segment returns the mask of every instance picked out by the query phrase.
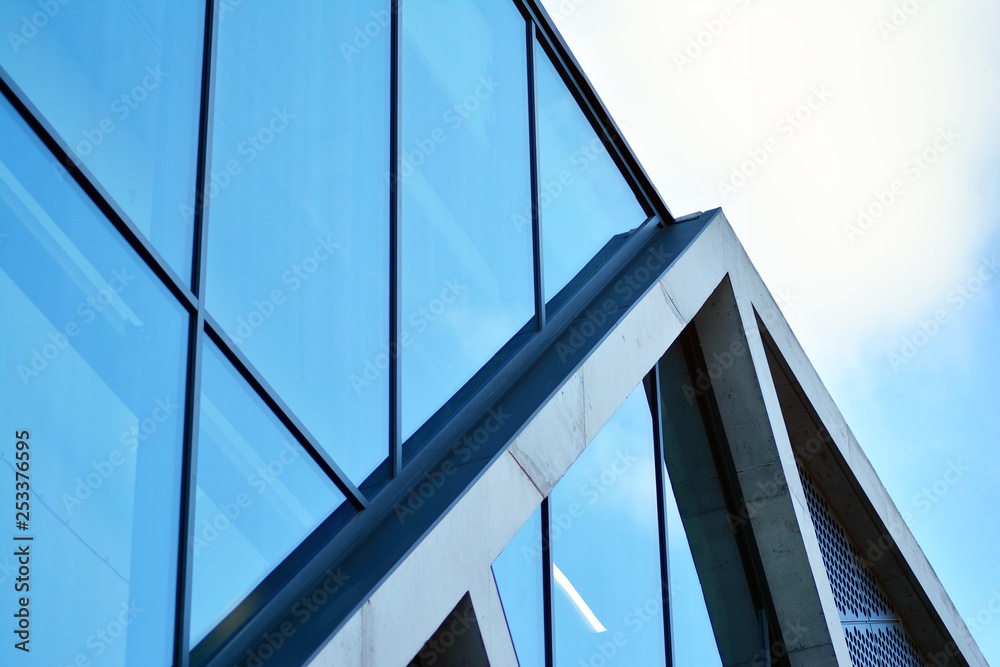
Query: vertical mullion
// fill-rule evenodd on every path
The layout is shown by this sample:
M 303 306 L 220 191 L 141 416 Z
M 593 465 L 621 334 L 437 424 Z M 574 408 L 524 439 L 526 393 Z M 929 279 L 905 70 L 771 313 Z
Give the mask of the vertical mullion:
M 216 37 L 217 0 L 206 0 L 201 81 L 196 175 L 194 224 L 193 235 L 192 291 L 197 301 L 197 309 L 189 324 L 185 406 L 179 522 L 177 592 L 175 606 L 175 637 L 173 663 L 175 667 L 188 667 L 190 660 L 190 618 L 192 575 L 194 517 L 196 490 L 196 468 L 198 441 L 198 422 L 200 411 L 201 375 L 205 319 L 204 302 L 207 244 L 206 216 L 209 151 L 210 150 Z
M 673 667 L 674 662 L 672 626 L 672 609 L 670 587 L 668 529 L 666 506 L 667 493 L 673 492 L 667 486 L 664 472 L 665 460 L 663 453 L 663 425 L 660 401 L 661 391 L 661 377 L 659 362 L 653 369 L 649 388 L 650 398 L 649 402 L 652 412 L 653 423 L 654 451 L 658 522 L 660 528 L 659 539 L 662 605 L 665 639 L 666 667 Z
M 539 331 L 544 328 L 546 319 L 545 310 L 544 275 L 541 218 L 539 207 L 539 180 L 537 138 L 537 109 L 536 111 L 534 48 L 536 29 L 534 22 L 528 18 L 526 26 L 527 86 L 529 133 L 530 188 L 530 201 L 535 296 L 536 326 Z
M 554 667 L 555 662 L 554 651 L 553 589 L 552 582 L 553 564 L 550 543 L 550 502 L 548 497 L 542 501 L 541 510 L 543 589 L 544 640 L 545 667 Z
M 390 154 L 389 158 L 390 188 L 389 211 L 389 379 L 389 450 L 391 475 L 396 478 L 401 473 L 403 462 L 401 427 L 400 338 L 401 329 L 400 302 L 400 219 L 399 149 L 400 135 L 400 0 L 391 0 L 390 57 Z
M 198 420 L 200 409 L 201 376 L 203 328 L 204 321 L 200 309 L 191 319 L 189 327 L 185 412 L 181 486 L 180 529 L 178 545 L 178 573 L 175 609 L 175 628 L 174 667 L 186 667 L 189 662 L 191 573 L 193 553 L 194 505 L 196 493 L 196 476 L 195 465 L 197 456 Z

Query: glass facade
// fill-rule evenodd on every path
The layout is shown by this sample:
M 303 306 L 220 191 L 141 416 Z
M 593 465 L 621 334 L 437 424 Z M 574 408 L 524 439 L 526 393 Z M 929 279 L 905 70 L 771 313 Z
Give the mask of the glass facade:
M 388 21 L 388 0 L 321 4 L 303 1 L 246 3 L 223 16 L 219 29 L 208 224 L 207 309 L 329 454 L 359 484 L 388 456 L 388 374 L 374 366 L 389 345 L 389 221 L 389 132 L 389 29 L 379 30 L 359 53 L 344 53 L 339 45 L 351 42 L 353 27 L 375 17 Z
M 493 564 L 492 568 L 516 654 L 520 667 L 545 667 L 545 600 L 542 539 L 542 510 L 540 506 L 533 514 Z
M 448 0 L 407 4 L 402 11 L 401 153 L 396 177 L 401 196 L 401 306 L 404 347 L 401 352 L 403 438 L 408 437 L 534 316 L 532 236 L 509 223 L 512 216 L 531 196 L 525 21 L 511 2 Z M 441 31 L 441 25 L 455 24 L 462 29 Z
M 584 451 L 556 487 L 548 500 L 551 514 L 550 545 L 553 575 L 553 625 L 555 664 L 573 666 L 602 655 L 610 664 L 631 665 L 665 664 L 664 597 L 661 575 L 658 506 L 652 417 L 641 385 Z
M 140 655 L 150 664 L 170 665 L 177 564 L 187 314 L 85 196 L 51 169 L 51 156 L 5 100 L 0 101 L 0 298 L 7 323 L 0 329 L 0 353 L 3 359 L 3 414 L 5 433 L 18 438 L 17 452 L 3 448 L 4 485 L 19 508 L 18 536 L 27 536 L 33 586 L 30 590 L 35 615 L 33 664 L 68 664 L 102 655 L 108 664 L 137 664 Z M 13 591 L 18 566 L 13 556 L 6 561 L 3 577 Z
M 553 665 L 667 665 L 666 621 L 668 601 L 662 567 L 665 556 L 656 468 L 659 463 L 654 446 L 653 421 L 643 386 L 638 387 L 562 478 L 540 510 L 525 525 L 492 566 L 521 667 L 544 667 L 546 623 L 551 631 Z M 550 612 L 546 618 L 543 580 L 547 569 L 550 582 Z M 547 550 L 543 550 L 541 511 L 548 514 Z
M 200 408 L 195 517 L 191 636 L 195 644 L 258 584 L 284 557 L 345 499 L 237 374 L 212 344 L 206 344 Z
M 86 2 L 12 0 L 0 3 L 0 22 L 9 48 L 0 48 L 0 65 L 58 135 L 76 163 L 85 166 L 122 213 L 151 241 L 158 252 L 185 282 L 190 276 L 196 182 L 197 126 L 205 8 L 200 3 L 153 0 L 138 3 L 121 0 Z M 63 173 L 54 158 L 48 157 L 49 168 Z
M 45 546 L 35 557 L 37 621 L 32 664 L 171 664 L 202 641 L 238 626 L 262 604 L 250 595 L 343 505 L 361 511 L 403 466 L 402 448 L 434 414 L 449 416 L 461 407 L 455 397 L 515 337 L 529 338 L 546 325 L 539 311 L 612 237 L 636 228 L 647 217 L 601 136 L 538 42 L 538 25 L 521 4 L 506 0 L 221 2 L 15 0 L 0 5 L 0 93 L 0 293 L 8 322 L 2 336 L 4 425 L 22 444 L 2 460 L 12 469 L 29 459 L 34 480 L 22 491 L 32 512 L 24 530 Z M 623 609 L 597 600 L 592 567 L 619 567 L 612 561 L 577 562 L 569 538 L 556 549 L 561 570 L 615 628 Z M 543 576 L 511 558 L 496 563 L 497 581 L 520 581 L 524 614 L 539 592 Z M 522 661 L 541 659 L 540 624 L 511 619 Z M 546 185 L 566 168 L 574 176 L 558 198 Z M 650 481 L 645 463 L 628 472 L 645 494 Z M 614 493 L 595 506 L 591 521 L 600 522 L 616 501 Z M 580 501 L 570 484 L 553 499 L 553 507 Z M 654 574 L 636 553 L 637 586 Z M 557 607 L 558 623 L 578 633 L 569 610 Z M 580 525 L 578 539 L 586 541 L 601 527 Z
M 539 184 L 538 213 L 541 220 L 544 264 L 544 294 L 546 303 L 559 293 L 615 235 L 627 232 L 643 223 L 647 215 L 591 124 L 540 44 L 535 41 L 535 77 Z
M 668 555 L 670 566 L 671 625 L 674 635 L 685 640 L 673 644 L 674 663 L 678 665 L 697 665 L 705 667 L 723 667 L 706 605 L 704 593 L 699 580 L 693 557 L 669 477 L 665 477 L 668 481 L 665 495 L 667 523 L 670 528 L 668 532 Z M 667 475 L 666 466 L 663 474 Z

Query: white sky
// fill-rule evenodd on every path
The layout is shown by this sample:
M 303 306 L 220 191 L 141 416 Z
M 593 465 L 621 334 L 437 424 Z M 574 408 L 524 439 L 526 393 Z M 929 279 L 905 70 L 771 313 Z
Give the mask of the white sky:
M 794 2 L 790 0 L 717 0 L 710 2 L 659 0 L 547 0 L 543 2 L 675 216 L 722 206 L 764 280 L 779 300 L 794 331 L 838 402 L 901 510 L 913 509 L 912 494 L 941 475 L 954 455 L 980 462 L 983 473 L 974 473 L 913 529 L 963 616 L 976 615 L 1000 585 L 994 512 L 1000 473 L 996 460 L 996 416 L 963 412 L 961 384 L 997 395 L 995 377 L 985 375 L 999 357 L 981 333 L 1000 330 L 1000 280 L 975 297 L 976 308 L 956 308 L 948 296 L 1000 248 L 1000 3 L 977 0 Z M 948 316 L 947 330 L 919 361 L 932 370 L 892 369 L 886 357 L 941 308 Z M 871 225 L 850 238 L 846 227 L 857 222 L 859 207 L 871 207 L 898 180 L 895 199 Z M 719 188 L 746 159 L 768 145 L 773 151 L 745 182 L 724 197 Z M 976 631 L 986 657 L 1000 662 L 1000 622 Z M 796 129 L 782 120 L 808 101 L 814 90 L 826 91 L 803 120 Z M 949 438 L 948 419 L 964 419 L 961 443 Z M 924 170 L 910 160 L 928 149 L 939 154 Z M 956 535 L 957 516 L 969 520 Z M 906 422 L 908 441 L 895 431 Z M 914 385 L 922 391 L 913 405 Z

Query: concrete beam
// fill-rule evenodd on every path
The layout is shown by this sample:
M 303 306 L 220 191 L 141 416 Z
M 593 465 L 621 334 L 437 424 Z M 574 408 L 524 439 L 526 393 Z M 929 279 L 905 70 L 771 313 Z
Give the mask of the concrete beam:
M 849 654 L 805 501 L 749 299 L 738 296 L 740 278 L 738 272 L 735 286 L 727 279 L 716 290 L 695 319 L 695 326 L 712 382 L 712 390 L 726 436 L 759 555 L 791 665 L 812 667 L 850 665 Z

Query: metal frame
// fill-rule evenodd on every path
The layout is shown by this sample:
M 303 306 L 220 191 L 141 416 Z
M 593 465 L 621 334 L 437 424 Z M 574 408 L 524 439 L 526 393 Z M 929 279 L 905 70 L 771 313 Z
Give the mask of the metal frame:
M 650 179 L 616 123 L 556 27 L 554 22 L 544 8 L 540 0 L 514 0 L 537 30 L 538 40 L 545 50 L 612 157 L 632 188 L 635 195 L 646 208 L 648 214 L 656 214 L 667 224 L 674 223 L 674 217 Z
M 431 429 L 422 429 L 405 444 L 418 451 L 422 442 L 436 443 L 461 430 L 475 409 L 520 373 L 580 303 L 586 303 L 608 276 L 619 269 L 656 228 L 674 219 L 549 18 L 537 0 L 512 0 L 524 17 L 527 54 L 529 141 L 535 306 L 535 334 L 551 328 L 547 336 L 528 335 L 524 345 L 515 345 L 506 361 L 491 373 L 476 375 L 462 391 L 463 399 L 449 401 L 438 413 L 447 416 Z M 397 179 L 390 179 L 389 239 L 390 327 L 388 482 L 374 485 L 368 496 L 351 481 L 207 312 L 204 301 L 208 241 L 207 188 L 210 172 L 219 0 L 205 0 L 197 139 L 196 182 L 190 283 L 177 274 L 104 189 L 1 66 L 0 92 L 76 183 L 189 315 L 185 386 L 178 544 L 173 657 L 176 667 L 188 667 L 192 660 L 189 632 L 201 373 L 206 336 L 215 344 L 240 375 L 343 494 L 355 511 L 365 510 L 384 488 L 401 488 L 428 458 L 414 455 L 405 472 L 400 423 L 400 371 L 399 367 L 400 301 L 400 195 Z M 650 217 L 609 258 L 551 317 L 546 317 L 543 281 L 542 227 L 538 207 L 537 135 L 534 78 L 536 40 L 543 47 Z M 390 119 L 390 174 L 398 173 L 401 104 L 400 89 L 401 0 L 391 0 Z M 244 600 L 233 613 L 245 618 L 255 616 L 264 605 Z M 345 525 L 344 536 L 364 534 L 364 527 L 349 531 Z M 317 553 L 315 543 L 303 551 Z M 545 584 L 551 594 L 550 572 Z M 294 561 L 301 548 L 286 560 Z M 549 517 L 542 515 L 546 530 Z M 551 630 L 546 633 L 551 646 Z
M 526 58 L 527 68 L 529 139 L 530 192 L 530 208 L 531 218 L 535 305 L 537 330 L 542 330 L 546 323 L 546 309 L 544 283 L 544 255 L 539 198 L 540 186 L 540 176 L 538 166 L 536 90 L 535 81 L 535 55 L 534 44 L 537 30 L 535 25 L 530 19 L 526 19 Z
M 197 485 L 197 463 L 201 386 L 201 373 L 204 348 L 202 331 L 205 327 L 205 315 L 202 296 L 205 285 L 208 239 L 206 225 L 206 186 L 210 178 L 209 159 L 210 155 L 214 93 L 214 71 L 217 25 L 215 20 L 217 0 L 209 0 L 206 4 L 205 15 L 197 155 L 191 287 L 196 300 L 196 310 L 189 323 L 188 356 L 183 433 L 182 462 L 177 569 L 177 595 L 175 604 L 174 653 L 174 667 L 188 667 L 190 660 L 190 631 L 191 595 L 193 576 L 193 546 L 195 506 Z
M 401 201 L 398 175 L 399 169 L 401 123 L 400 114 L 401 80 L 401 13 L 400 0 L 390 0 L 390 142 L 389 168 L 390 178 L 389 243 L 389 302 L 389 428 L 390 476 L 396 478 L 402 473 L 403 463 L 401 412 L 401 389 L 399 356 L 402 327 L 401 297 L 399 286 L 401 271 L 401 246 L 400 217 Z
M 555 663 L 554 644 L 555 639 L 554 628 L 553 567 L 552 555 L 550 545 L 550 526 L 551 522 L 550 501 L 548 497 L 542 500 L 541 508 L 542 571 L 543 591 L 544 646 L 544 657 L 545 667 L 554 667 Z
M 664 460 L 662 452 L 662 423 L 660 415 L 659 393 L 660 381 L 659 365 L 657 363 L 644 378 L 642 383 L 645 391 L 652 424 L 652 439 L 653 459 L 658 465 L 654 465 L 658 527 L 658 550 L 660 565 L 660 579 L 666 667 L 674 667 L 670 584 L 669 573 L 668 527 L 666 513 L 666 493 L 670 491 L 666 488 L 664 472 Z M 555 667 L 554 591 L 552 586 L 553 562 L 550 548 L 551 528 L 550 496 L 543 499 L 541 506 L 542 528 L 542 560 L 545 667 Z
M 669 531 L 666 509 L 666 494 L 673 491 L 668 487 L 665 472 L 665 461 L 663 453 L 663 423 L 660 403 L 661 381 L 660 365 L 658 363 L 645 378 L 644 383 L 653 424 L 653 442 L 655 469 L 658 522 L 660 527 L 659 540 L 664 632 L 667 667 L 674 667 L 672 620 L 672 604 L 670 584 L 669 549 L 668 543 Z

